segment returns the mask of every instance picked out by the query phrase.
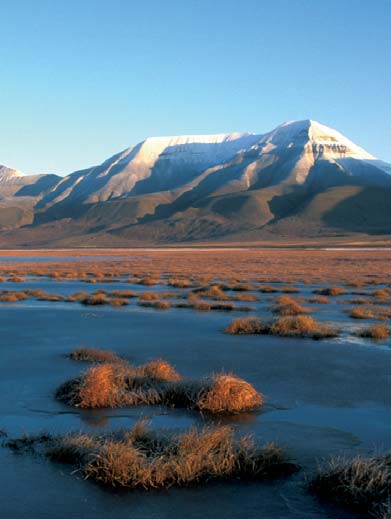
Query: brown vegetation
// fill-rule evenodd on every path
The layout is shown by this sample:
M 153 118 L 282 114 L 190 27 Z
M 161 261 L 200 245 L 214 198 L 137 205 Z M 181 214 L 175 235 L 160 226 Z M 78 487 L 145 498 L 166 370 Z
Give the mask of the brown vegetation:
M 284 293 L 298 293 L 299 291 L 300 290 L 296 287 L 289 285 L 287 285 L 280 288 L 280 291 Z
M 322 468 L 318 475 L 311 483 L 310 487 L 312 491 L 323 498 L 353 509 L 361 513 L 366 513 L 379 519 L 385 519 L 389 517 L 391 497 L 391 454 L 366 458 L 358 456 L 350 460 L 344 459 L 332 459 L 326 466 Z
M 272 307 L 272 312 L 278 314 L 282 316 L 288 316 L 305 314 L 311 312 L 311 309 L 301 306 L 298 301 L 293 298 L 289 296 L 284 295 L 277 298 L 275 302 Z
M 368 298 L 364 297 L 356 297 L 342 302 L 354 305 L 364 305 L 369 303 L 370 301 Z
M 106 362 L 116 362 L 122 360 L 119 356 L 113 352 L 109 350 L 104 350 L 96 348 L 90 347 L 79 347 L 71 352 L 69 356 L 72 360 L 79 361 L 95 362 L 99 363 Z
M 93 366 L 78 378 L 68 381 L 59 388 L 56 394 L 57 398 L 75 407 L 88 408 L 122 407 L 136 405 L 150 405 L 159 404 L 177 407 L 184 407 L 212 413 L 233 413 L 247 411 L 263 406 L 263 396 L 249 383 L 231 374 L 216 374 L 204 379 L 192 380 L 182 380 L 180 376 L 171 365 L 162 359 L 158 359 L 142 366 L 133 366 L 123 361 L 111 362 Z
M 361 337 L 366 338 L 370 338 L 374 340 L 385 340 L 389 338 L 391 333 L 390 327 L 385 324 L 375 324 L 375 325 L 358 331 L 356 334 Z
M 331 286 L 333 287 L 328 287 L 314 290 L 314 293 L 321 295 L 328 296 L 333 296 L 333 297 L 341 295 L 346 293 L 346 291 L 344 288 L 336 286 Z
M 373 296 L 378 299 L 383 299 L 387 300 L 390 297 L 391 293 L 389 290 L 385 289 L 378 289 L 374 291 Z
M 331 337 L 335 337 L 339 333 L 329 325 L 321 323 L 309 316 L 299 315 L 292 317 L 294 316 L 281 317 L 271 324 L 269 333 L 275 335 L 297 337 L 307 337 L 317 339 Z
M 44 301 L 55 302 L 64 301 L 65 298 L 62 295 L 58 294 L 50 294 L 43 291 L 41 291 L 40 295 L 38 295 L 37 294 L 36 299 L 40 301 Z
M 167 285 L 176 288 L 189 288 L 193 286 L 193 282 L 189 279 L 183 278 L 169 278 L 167 282 Z
M 278 292 L 278 289 L 273 287 L 274 286 L 266 285 L 264 286 L 262 286 L 259 290 L 263 293 L 273 293 Z
M 283 451 L 274 444 L 258 445 L 249 435 L 236 439 L 232 428 L 227 426 L 199 429 L 193 428 L 188 431 L 175 433 L 166 430 L 156 431 L 149 430 L 144 422 L 139 422 L 129 430 L 102 436 L 92 436 L 85 434 L 72 434 L 64 436 L 53 436 L 43 435 L 7 441 L 7 445 L 11 448 L 42 453 L 54 461 L 72 464 L 79 470 L 85 479 L 90 479 L 104 485 L 119 487 L 147 489 L 181 486 L 199 483 L 213 479 L 268 479 L 289 475 L 298 468 L 288 461 Z
M 111 306 L 118 307 L 129 305 L 129 300 L 125 298 L 117 297 L 116 297 L 109 300 L 109 303 Z
M 321 323 L 311 317 L 303 315 L 287 316 L 281 317 L 270 323 L 264 323 L 257 318 L 239 319 L 234 320 L 226 329 L 226 333 L 235 335 L 246 334 L 263 334 L 276 335 L 288 337 L 298 337 L 318 339 L 338 336 L 338 331 L 327 324 Z
M 223 290 L 220 285 L 212 285 L 208 287 L 201 287 L 193 290 L 193 294 L 196 294 L 197 297 L 202 297 L 211 299 L 222 300 L 228 300 L 229 296 Z
M 156 285 L 160 283 L 159 279 L 148 276 L 147 276 L 144 278 L 139 280 L 138 283 L 145 286 L 152 286 Z
M 264 402 L 263 396 L 255 390 L 253 386 L 247 382 L 231 374 L 220 374 L 211 376 L 209 388 L 202 388 L 197 396 L 194 400 L 194 407 L 202 411 L 206 411 L 212 413 L 237 412 L 241 412 L 254 409 L 262 406 Z
M 4 291 L 0 293 L 0 302 L 16 302 L 28 299 L 28 294 L 22 291 L 16 292 Z
M 362 286 L 370 284 L 391 284 L 391 273 L 389 267 L 391 259 L 391 252 L 384 250 L 349 251 L 341 250 L 230 250 L 228 254 L 226 250 L 184 250 L 132 251 L 131 258 L 124 258 L 123 251 L 112 249 L 105 250 L 104 254 L 107 259 L 94 260 L 88 257 L 103 255 L 99 250 L 63 250 L 60 255 L 69 257 L 69 261 L 59 261 L 54 258 L 44 262 L 35 261 L 35 256 L 57 256 L 59 251 L 1 251 L 2 256 L 11 256 L 31 257 L 31 262 L 14 260 L 12 264 L 12 274 L 19 277 L 31 275 L 38 276 L 49 276 L 52 272 L 59 271 L 64 278 L 68 273 L 75 273 L 79 278 L 87 273 L 89 278 L 113 275 L 117 278 L 122 277 L 129 278 L 131 282 L 135 282 L 134 275 L 138 279 L 148 277 L 156 280 L 163 271 L 169 277 L 214 279 L 217 272 L 221 280 L 234 280 L 241 283 L 254 282 L 262 277 L 262 282 L 267 283 L 277 280 L 281 283 L 290 283 L 294 271 L 296 280 L 306 283 L 343 283 L 353 286 Z M 11 277 L 10 262 L 0 262 L 0 277 Z M 77 261 L 72 260 L 77 256 Z
M 226 328 L 225 332 L 234 335 L 260 334 L 266 333 L 264 332 L 268 327 L 257 318 L 251 317 L 246 318 L 240 318 L 236 319 L 230 323 L 230 325 Z
M 322 296 L 320 295 L 309 298 L 308 302 L 315 304 L 328 304 L 329 302 L 329 300 L 327 296 Z
M 115 298 L 126 298 L 126 299 L 138 297 L 139 293 L 128 290 L 115 290 L 108 293 L 109 296 Z
M 378 317 L 379 317 L 376 312 L 372 307 L 353 307 L 350 311 L 349 313 L 350 317 L 351 317 L 355 319 L 374 319 Z
M 259 300 L 259 296 L 255 294 L 251 294 L 241 293 L 242 294 L 235 295 L 234 298 L 235 301 L 246 302 L 254 302 Z
M 139 300 L 146 301 L 161 299 L 170 299 L 181 298 L 181 294 L 177 292 L 169 291 L 160 291 L 152 292 L 154 291 L 151 291 L 147 292 L 143 292 L 139 294 Z
M 139 306 L 164 310 L 169 309 L 171 306 L 170 302 L 166 301 L 157 300 L 155 301 L 147 301 L 139 300 L 137 303 Z
M 88 295 L 80 300 L 80 303 L 84 305 L 89 306 L 105 305 L 109 304 L 109 300 L 106 294 L 102 293 L 95 293 L 97 294 Z

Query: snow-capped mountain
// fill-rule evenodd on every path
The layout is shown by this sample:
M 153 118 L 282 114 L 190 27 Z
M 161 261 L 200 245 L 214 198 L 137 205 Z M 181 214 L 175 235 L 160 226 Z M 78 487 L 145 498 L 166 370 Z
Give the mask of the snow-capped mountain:
M 58 183 L 42 203 L 52 205 L 60 202 L 66 199 L 70 202 L 77 199 L 87 203 L 95 203 L 135 194 L 141 194 L 174 189 L 187 183 L 207 168 L 224 162 L 232 158 L 239 150 L 247 148 L 257 140 L 257 135 L 235 133 L 231 134 L 148 138 L 144 141 L 113 156 L 100 165 L 71 174 Z
M 40 234 L 56 228 L 56 239 L 68 240 L 68 235 L 77 231 L 80 240 L 94 237 L 99 243 L 143 240 L 153 242 L 217 238 L 244 234 L 256 237 L 274 233 L 303 234 L 330 232 L 391 232 L 391 167 L 355 144 L 337 131 L 312 120 L 286 122 L 268 133 L 259 135 L 242 133 L 211 135 L 150 138 L 111 157 L 100 165 L 76 172 L 61 178 L 53 175 L 25 176 L 4 166 L 0 167 L 0 226 L 10 229 L 10 216 L 5 227 L 2 221 L 3 210 L 13 207 L 28 207 L 31 227 L 23 229 L 23 234 Z M 26 225 L 26 219 L 15 218 L 14 228 Z

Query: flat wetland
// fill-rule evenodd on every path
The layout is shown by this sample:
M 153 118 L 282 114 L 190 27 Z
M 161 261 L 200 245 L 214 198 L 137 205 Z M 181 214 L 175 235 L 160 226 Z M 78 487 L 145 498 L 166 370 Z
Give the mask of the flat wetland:
M 389 333 L 391 314 L 391 250 L 267 250 L 245 249 L 181 250 L 135 250 L 0 251 L 0 429 L 3 433 L 0 461 L 1 517 L 8 518 L 122 517 L 149 518 L 189 517 L 286 519 L 291 518 L 352 518 L 361 516 L 308 493 L 308 481 L 314 477 L 320 464 L 331 456 L 381 453 L 391 450 L 391 341 Z M 251 434 L 260 443 L 275 442 L 300 469 L 290 475 L 264 480 L 211 478 L 201 483 L 161 489 L 127 489 L 93 483 L 70 465 L 52 461 L 40 455 L 16 451 L 5 446 L 8 439 L 43 433 L 55 435 L 81 431 L 96 436 L 131 428 L 143 417 L 152 430 L 184 431 L 192 427 L 232 427 L 236 436 Z M 203 379 L 211 374 L 232 373 L 250 383 L 265 399 L 259 409 L 232 414 L 203 412 L 199 409 L 161 404 L 90 408 L 75 407 L 55 398 L 56 390 L 66 381 L 75 378 L 92 365 L 69 359 L 70 352 L 83 346 L 112 351 L 133 366 L 141 366 L 161 357 L 185 378 Z M 313 319 L 320 328 L 336 332 L 323 337 L 293 326 L 303 317 Z M 248 333 L 248 320 L 263 323 L 256 333 Z M 290 328 L 279 326 L 288 319 Z

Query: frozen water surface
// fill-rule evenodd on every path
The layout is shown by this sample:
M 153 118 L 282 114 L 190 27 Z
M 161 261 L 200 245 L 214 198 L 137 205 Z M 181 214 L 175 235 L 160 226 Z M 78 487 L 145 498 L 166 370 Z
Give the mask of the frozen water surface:
M 133 303 L 127 308 L 83 307 L 79 304 L 29 301 L 0 305 L 0 427 L 11 436 L 40 431 L 59 432 L 81 430 L 97 432 L 130 426 L 142 416 L 149 418 L 153 427 L 187 428 L 193 424 L 219 423 L 222 419 L 203 417 L 197 413 L 154 407 L 91 411 L 73 409 L 54 400 L 53 393 L 59 384 L 80 372 L 86 365 L 70 361 L 66 356 L 75 346 L 86 345 L 112 349 L 137 365 L 160 356 L 167 359 L 185 376 L 201 376 L 216 371 L 232 371 L 251 382 L 266 395 L 267 404 L 261 412 L 223 419 L 242 433 L 252 433 L 260 440 L 275 440 L 289 451 L 292 458 L 302 465 L 302 471 L 290 478 L 272 482 L 224 482 L 166 491 L 126 492 L 102 488 L 87 481 L 81 481 L 70 467 L 0 449 L 1 517 L 8 518 L 140 518 L 209 518 L 220 519 L 244 517 L 252 519 L 351 518 L 352 514 L 326 506 L 307 494 L 304 483 L 306 475 L 311 475 L 320 460 L 332 454 L 391 448 L 391 362 L 389 342 L 379 346 L 349 335 L 354 324 L 341 311 L 337 297 L 328 305 L 319 305 L 316 317 L 342 325 L 345 331 L 340 339 L 319 341 L 258 336 L 230 336 L 221 332 L 238 313 L 200 313 L 190 310 L 157 311 L 138 307 Z M 160 287 L 140 287 L 123 283 L 90 285 L 76 281 L 60 282 L 40 280 L 1 286 L 6 289 L 40 288 L 52 293 L 68 294 L 80 290 L 113 289 L 156 290 Z M 263 295 L 256 311 L 266 311 L 269 297 Z M 309 296 L 313 287 L 302 286 L 302 294 Z

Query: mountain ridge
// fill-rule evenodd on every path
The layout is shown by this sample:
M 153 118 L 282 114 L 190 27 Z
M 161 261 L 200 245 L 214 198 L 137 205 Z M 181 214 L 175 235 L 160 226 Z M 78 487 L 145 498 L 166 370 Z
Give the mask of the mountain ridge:
M 356 234 L 380 235 L 391 232 L 391 165 L 378 159 L 337 131 L 311 119 L 300 121 L 289 121 L 264 134 L 241 133 L 163 137 L 151 137 L 114 155 L 99 165 L 74 172 L 64 177 L 53 175 L 24 175 L 5 166 L 0 166 L 0 244 L 21 243 L 25 246 L 41 243 L 76 242 L 84 240 L 98 244 L 109 242 L 169 243 L 228 239 L 241 233 L 245 236 L 287 238 L 315 238 L 323 235 Z

